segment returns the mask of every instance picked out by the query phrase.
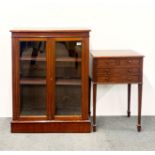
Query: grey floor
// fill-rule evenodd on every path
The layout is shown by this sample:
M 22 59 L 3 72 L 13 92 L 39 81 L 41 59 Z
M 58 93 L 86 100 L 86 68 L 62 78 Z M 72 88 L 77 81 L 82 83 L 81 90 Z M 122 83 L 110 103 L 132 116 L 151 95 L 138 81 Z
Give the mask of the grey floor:
M 155 117 L 142 117 L 142 122 L 143 126 L 141 134 L 136 131 L 136 117 L 129 118 L 125 117 L 97 117 L 97 132 L 84 134 L 76 133 L 75 134 L 71 133 L 67 133 L 63 134 L 64 133 L 36 134 L 24 134 L 18 133 L 14 134 L 10 133 L 10 118 L 0 118 L 0 150 L 155 150 Z

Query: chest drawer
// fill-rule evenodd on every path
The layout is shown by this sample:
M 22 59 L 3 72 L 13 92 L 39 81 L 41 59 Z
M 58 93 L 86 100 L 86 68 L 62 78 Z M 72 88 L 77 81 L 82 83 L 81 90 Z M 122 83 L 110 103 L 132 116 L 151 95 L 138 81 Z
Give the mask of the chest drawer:
M 119 59 L 115 59 L 109 58 L 110 59 L 106 58 L 108 59 L 104 58 L 98 58 L 100 59 L 96 59 L 95 63 L 95 67 L 98 68 L 104 68 L 118 66 L 120 62 L 120 60 Z
M 139 75 L 140 73 L 140 68 L 97 68 L 96 70 L 96 74 L 94 74 L 98 77 L 99 76 L 108 76 L 106 75 L 111 76 L 120 76 L 121 74 L 121 76 L 125 75 L 129 76 L 130 75 Z
M 100 76 L 96 77 L 97 82 L 106 83 L 135 83 L 139 82 L 139 79 L 140 77 L 136 75 L 132 75 L 128 76 L 124 75 L 125 76 Z
M 139 67 L 141 62 L 141 59 L 137 58 L 98 58 L 100 59 L 96 59 L 95 64 L 95 68 L 100 68 L 115 67 Z
M 113 51 L 107 51 L 98 51 L 98 53 L 93 52 L 92 55 L 92 64 L 93 70 L 92 68 L 92 73 L 90 74 L 92 79 L 95 83 L 99 82 L 100 83 L 141 83 L 143 79 L 142 80 L 143 61 L 143 56 L 135 52 L 130 50 L 126 51 L 121 51 L 117 50 Z
M 139 67 L 140 65 L 141 60 L 138 58 L 128 58 L 124 59 L 120 59 L 120 66 L 126 67 L 130 67 L 128 66 L 133 67 L 131 66 Z
M 142 69 L 141 64 L 142 59 L 138 58 L 102 58 L 103 59 L 99 58 L 101 59 L 97 59 L 94 66 L 93 80 L 98 82 L 107 83 L 134 83 L 141 82 L 142 80 Z

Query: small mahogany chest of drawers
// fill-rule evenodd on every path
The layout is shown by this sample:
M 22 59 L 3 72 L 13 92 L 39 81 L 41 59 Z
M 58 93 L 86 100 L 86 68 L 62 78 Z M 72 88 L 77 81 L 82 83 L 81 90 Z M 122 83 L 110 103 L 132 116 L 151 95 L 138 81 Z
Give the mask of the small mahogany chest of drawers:
M 103 84 L 111 84 L 124 83 L 128 84 L 128 110 L 127 113 L 129 118 L 130 116 L 130 100 L 131 84 L 133 83 L 137 83 L 138 85 L 138 119 L 137 130 L 141 132 L 141 109 L 142 91 L 142 87 L 143 67 L 143 55 L 141 55 L 131 50 L 108 50 L 104 51 L 95 51 L 91 52 L 90 57 L 90 75 L 93 82 L 93 129 L 95 132 L 96 128 L 96 101 L 97 85 L 98 83 Z

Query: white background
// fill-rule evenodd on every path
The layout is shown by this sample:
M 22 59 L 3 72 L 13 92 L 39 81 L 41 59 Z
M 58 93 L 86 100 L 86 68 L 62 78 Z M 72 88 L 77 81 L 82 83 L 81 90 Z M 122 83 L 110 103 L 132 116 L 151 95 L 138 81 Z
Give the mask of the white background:
M 91 29 L 90 40 L 90 50 L 103 49 L 133 49 L 145 55 L 144 68 L 144 80 L 143 103 L 142 115 L 154 115 L 155 113 L 155 65 L 155 13 L 155 0 L 77 0 L 11 0 L 1 0 L 0 9 L 0 117 L 10 117 L 12 114 L 12 97 L 11 66 L 11 35 L 9 30 L 15 27 L 44 27 L 42 28 L 51 27 L 85 27 Z M 127 105 L 127 85 L 98 85 L 97 108 L 97 115 L 126 115 Z M 133 115 L 137 114 L 137 86 L 134 84 L 132 94 L 132 106 L 131 111 Z

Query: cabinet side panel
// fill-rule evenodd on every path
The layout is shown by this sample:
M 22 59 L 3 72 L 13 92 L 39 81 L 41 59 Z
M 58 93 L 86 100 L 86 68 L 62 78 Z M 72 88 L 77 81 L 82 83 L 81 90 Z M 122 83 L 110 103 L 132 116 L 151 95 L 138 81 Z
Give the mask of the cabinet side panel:
M 89 99 L 88 101 L 89 94 L 89 90 L 88 92 L 89 86 L 89 40 L 88 38 L 84 38 L 83 40 L 83 44 L 82 59 L 82 117 L 85 121 L 86 120 L 88 119 L 89 107 L 89 103 L 88 105 Z
M 19 49 L 18 44 L 18 40 L 14 38 L 12 38 L 12 93 L 13 97 L 12 95 L 13 101 L 13 120 L 17 120 L 19 117 L 19 111 L 20 107 L 19 100 L 20 102 L 19 93 L 19 73 L 18 75 L 19 71 L 19 56 L 18 47 Z

